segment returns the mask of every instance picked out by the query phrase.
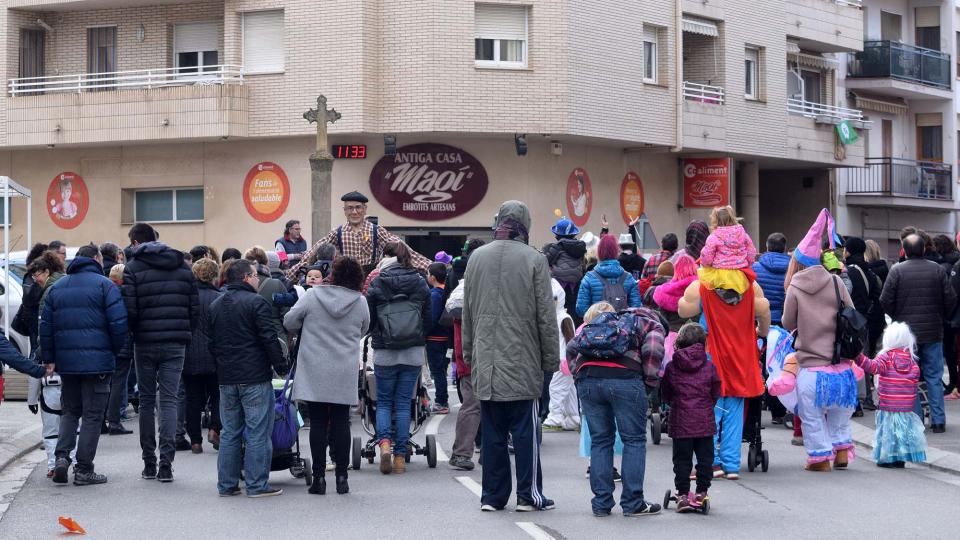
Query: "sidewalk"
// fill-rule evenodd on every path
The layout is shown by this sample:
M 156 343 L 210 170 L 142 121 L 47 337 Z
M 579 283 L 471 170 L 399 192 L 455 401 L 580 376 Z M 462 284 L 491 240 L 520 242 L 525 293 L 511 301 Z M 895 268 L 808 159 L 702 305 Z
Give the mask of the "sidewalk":
M 934 469 L 953 474 L 960 475 L 960 401 L 946 401 L 945 406 L 947 421 L 947 431 L 942 434 L 933 434 L 929 427 L 925 430 L 928 445 L 927 460 L 926 465 Z M 854 442 L 873 451 L 875 431 L 875 412 L 869 411 L 864 411 L 864 416 L 860 418 L 853 418 L 852 431 Z
M 42 442 L 41 435 L 42 426 L 39 415 L 33 415 L 28 409 L 25 401 L 3 401 L 0 405 L 0 472 L 21 456 L 39 446 Z

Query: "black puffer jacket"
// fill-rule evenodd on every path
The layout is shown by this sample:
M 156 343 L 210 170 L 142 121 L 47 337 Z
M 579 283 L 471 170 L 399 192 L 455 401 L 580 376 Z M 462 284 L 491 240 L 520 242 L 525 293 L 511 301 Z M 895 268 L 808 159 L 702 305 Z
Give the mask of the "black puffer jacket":
M 39 317 L 40 301 L 43 295 L 44 287 L 34 281 L 31 275 L 27 274 L 24 278 L 23 283 L 23 295 L 17 317 L 22 319 L 21 320 L 28 330 L 29 337 L 31 348 L 36 348 L 38 343 L 39 325 Z
M 881 282 L 885 283 L 889 272 L 889 268 L 887 262 L 883 259 L 874 261 L 868 263 L 870 270 L 874 272 L 881 281 Z
M 210 307 L 215 300 L 221 296 L 221 292 L 210 284 L 199 281 L 199 311 L 198 324 L 194 330 L 191 341 L 186 350 L 183 373 L 187 375 L 200 375 L 216 373 L 216 363 L 210 351 L 209 344 L 209 338 L 211 333 L 210 314 Z
M 952 313 L 957 301 L 957 296 L 949 282 L 948 275 L 939 264 L 922 258 L 914 258 L 895 265 L 891 268 L 880 298 L 885 313 L 897 321 L 906 322 L 914 333 L 918 344 L 934 343 L 943 340 L 943 320 Z
M 229 283 L 225 293 L 213 301 L 209 308 L 210 332 L 208 338 L 209 350 L 216 362 L 218 381 L 220 385 L 257 384 L 271 381 L 274 369 L 279 374 L 285 374 L 288 370 L 274 322 L 270 304 L 250 286 L 244 283 Z
M 377 277 L 373 279 L 367 291 L 367 298 L 371 323 L 371 344 L 374 349 L 385 349 L 380 327 L 378 323 L 377 310 L 379 306 L 386 304 L 396 295 L 405 293 L 411 301 L 422 305 L 422 315 L 421 336 L 418 342 L 411 346 L 419 346 L 425 343 L 424 334 L 425 330 L 430 327 L 432 314 L 430 295 L 430 289 L 421 274 L 415 269 L 393 264 L 383 269 Z
M 173 343 L 186 344 L 190 341 L 198 316 L 198 291 L 195 277 L 184 261 L 183 254 L 159 242 L 151 242 L 134 247 L 124 270 L 122 292 L 128 315 L 128 323 L 137 344 L 158 343 Z

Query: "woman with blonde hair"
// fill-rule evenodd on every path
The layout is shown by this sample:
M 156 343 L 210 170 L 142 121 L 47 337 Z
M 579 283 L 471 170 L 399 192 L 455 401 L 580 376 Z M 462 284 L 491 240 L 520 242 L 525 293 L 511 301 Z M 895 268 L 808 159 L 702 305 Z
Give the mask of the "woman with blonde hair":
M 889 270 L 888 263 L 882 258 L 880 247 L 878 243 L 871 239 L 865 239 L 866 249 L 864 256 L 869 269 L 880 278 L 881 282 L 885 283 Z
M 186 428 L 191 444 L 191 451 L 196 454 L 202 452 L 201 417 L 208 401 L 211 405 L 211 415 L 208 433 L 208 440 L 216 450 L 219 446 L 220 419 L 219 410 L 219 390 L 215 360 L 209 351 L 209 342 L 211 331 L 208 313 L 211 305 L 221 294 L 215 285 L 219 272 L 219 266 L 213 259 L 201 258 L 193 264 L 192 271 L 197 280 L 199 299 L 199 313 L 198 322 L 185 353 L 183 368 L 183 379 L 186 395 Z

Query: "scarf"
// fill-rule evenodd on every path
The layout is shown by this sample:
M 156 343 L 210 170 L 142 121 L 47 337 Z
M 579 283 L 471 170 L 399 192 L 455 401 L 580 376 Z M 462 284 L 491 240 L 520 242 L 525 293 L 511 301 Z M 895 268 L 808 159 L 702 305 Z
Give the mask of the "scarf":
M 528 230 L 523 224 L 518 221 L 511 218 L 503 218 L 494 231 L 494 240 L 517 240 L 528 244 Z

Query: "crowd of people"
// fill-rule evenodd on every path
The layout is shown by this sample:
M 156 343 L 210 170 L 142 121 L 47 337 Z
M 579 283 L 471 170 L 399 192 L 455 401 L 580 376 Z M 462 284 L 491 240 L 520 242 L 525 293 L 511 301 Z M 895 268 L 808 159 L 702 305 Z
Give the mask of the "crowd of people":
M 739 479 L 742 443 L 764 403 L 776 424 L 792 417 L 796 442 L 806 450 L 806 470 L 823 472 L 849 466 L 855 456 L 849 421 L 864 409 L 879 409 L 874 457 L 883 468 L 925 459 L 926 444 L 918 384 L 925 381 L 931 432 L 945 432 L 944 399 L 957 399 L 960 255 L 954 240 L 908 227 L 901 235 L 901 261 L 888 269 L 876 241 L 839 236 L 826 209 L 792 251 L 784 234 L 772 233 L 760 255 L 731 206 L 715 208 L 707 221 L 691 221 L 683 238 L 668 232 L 648 259 L 638 250 L 637 220 L 620 236 L 611 235 L 604 217 L 601 234 L 583 233 L 565 217 L 550 228 L 556 239 L 539 250 L 529 245 L 532 216 L 524 202 L 507 201 L 498 209 L 492 241 L 472 237 L 456 259 L 441 251 L 430 260 L 366 217 L 367 197 L 353 191 L 341 197 L 346 221 L 308 248 L 298 221 L 289 220 L 271 252 L 254 245 L 244 252 L 199 245 L 187 252 L 168 247 L 149 224 L 131 226 L 126 249 L 112 243 L 83 245 L 69 262 L 62 241 L 34 245 L 27 258 L 23 302 L 13 324 L 34 346 L 26 359 L 6 340 L 0 347 L 0 361 L 37 379 L 29 407 L 41 412 L 49 478 L 65 485 L 72 465 L 75 486 L 108 482 L 94 466 L 100 434 L 125 435 L 129 403 L 138 414 L 143 479 L 172 483 L 176 451 L 204 452 L 204 439 L 218 451 L 218 491 L 221 496 L 267 497 L 283 493 L 269 484 L 276 396 L 272 381 L 294 372 L 292 396 L 309 420 L 314 494 L 326 494 L 325 471 L 333 469 L 337 494 L 349 493 L 350 409 L 358 405 L 358 364 L 364 340 L 369 339 L 376 382 L 376 439 L 381 473 L 402 475 L 406 471 L 411 406 L 418 378 L 432 378 L 435 393 L 430 413 L 450 413 L 450 376 L 461 396 L 450 467 L 472 471 L 476 446 L 482 453 L 482 511 L 504 510 L 514 490 L 510 453 L 514 454 L 517 511 L 550 510 L 555 502 L 545 495 L 540 455 L 543 431 L 580 430 L 582 456 L 588 457 L 593 514 L 611 514 L 615 481 L 622 481 L 621 507 L 625 516 L 656 515 L 662 508 L 644 497 L 646 421 L 650 405 L 668 410 L 678 512 L 702 510 L 713 478 Z M 790 351 L 774 377 L 758 346 L 773 327 L 791 333 Z M 950 373 L 947 387 L 941 382 L 945 362 Z

